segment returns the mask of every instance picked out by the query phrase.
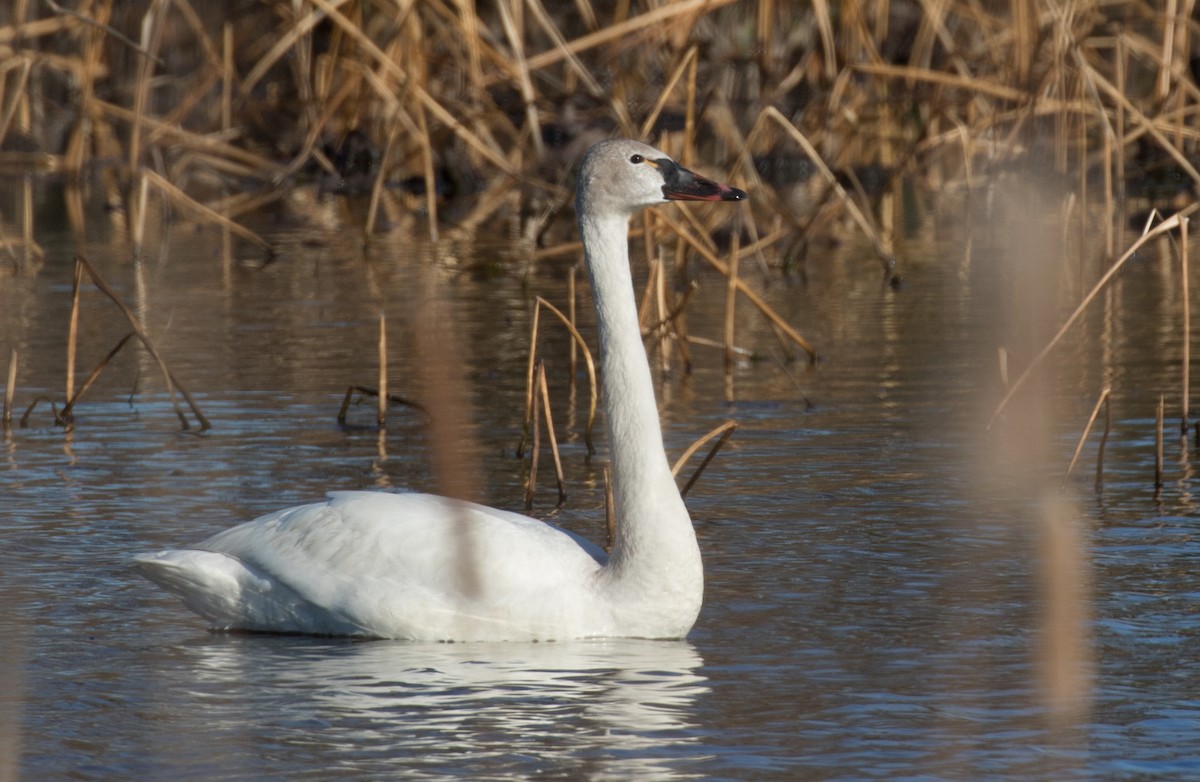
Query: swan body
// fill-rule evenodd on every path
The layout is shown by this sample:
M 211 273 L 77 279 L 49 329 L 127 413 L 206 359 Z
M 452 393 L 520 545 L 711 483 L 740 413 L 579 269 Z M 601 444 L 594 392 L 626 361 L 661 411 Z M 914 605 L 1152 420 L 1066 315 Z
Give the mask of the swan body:
M 695 175 L 652 147 L 623 138 L 595 144 L 583 160 L 577 192 L 577 212 L 597 310 L 604 400 L 610 440 L 617 537 L 610 555 L 578 535 L 523 515 L 433 495 L 335 491 L 323 502 L 278 511 L 224 531 L 193 547 L 140 556 L 133 563 L 140 573 L 169 591 L 219 629 L 451 641 L 554 640 L 593 637 L 680 638 L 692 628 L 702 603 L 703 573 L 698 543 L 665 456 L 650 370 L 642 342 L 628 260 L 628 222 L 637 209 L 671 200 L 741 200 L 746 193 Z

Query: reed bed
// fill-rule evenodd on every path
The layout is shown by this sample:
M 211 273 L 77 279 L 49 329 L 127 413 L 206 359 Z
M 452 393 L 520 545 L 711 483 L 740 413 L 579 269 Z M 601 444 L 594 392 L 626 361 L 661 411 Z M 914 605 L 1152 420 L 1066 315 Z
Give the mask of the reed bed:
M 0 168 L 65 178 L 68 215 L 84 236 L 84 202 L 99 200 L 119 215 L 135 249 L 144 245 L 149 212 L 209 225 L 269 253 L 272 241 L 249 228 L 248 217 L 302 189 L 368 199 L 363 237 L 400 227 L 433 238 L 516 221 L 533 261 L 577 260 L 580 247 L 554 225 L 571 210 L 571 174 L 581 152 L 600 136 L 639 136 L 754 193 L 741 210 L 671 209 L 647 215 L 635 232 L 652 272 L 645 293 L 645 330 L 663 365 L 691 366 L 691 347 L 709 344 L 687 330 L 688 290 L 700 264 L 726 278 L 726 319 L 720 344 L 728 370 L 742 353 L 733 324 L 738 303 L 748 301 L 774 329 L 783 353 L 817 358 L 817 348 L 768 306 L 745 267 L 802 269 L 813 247 L 850 238 L 871 246 L 889 283 L 901 284 L 905 261 L 896 251 L 904 212 L 958 199 L 966 220 L 988 219 L 974 195 L 991 181 L 1032 166 L 1049 168 L 1071 187 L 1063 212 L 1080 227 L 1102 226 L 1105 255 L 1115 259 L 1131 209 L 1156 207 L 1168 215 L 1194 198 L 1200 175 L 1194 164 L 1200 96 L 1192 52 L 1200 51 L 1191 3 L 1087 2 L 1063 6 L 1016 0 L 1008 4 L 877 2 L 791 4 L 765 0 L 681 0 L 547 5 L 540 0 L 502 0 L 494 5 L 440 0 L 249 2 L 232 7 L 216 0 L 153 0 L 145 5 L 86 0 L 75 5 L 20 0 L 0 10 Z M 29 198 L 19 216 L 0 215 L 0 248 L 17 274 L 40 268 Z M 381 381 L 377 416 L 382 427 L 389 393 Z M 534 406 L 532 353 L 525 436 Z M 1186 360 L 1180 420 L 1188 417 Z M 1110 267 L 1114 273 L 1146 236 Z M 1186 224 L 1180 225 L 1186 279 Z M 400 213 L 416 220 L 380 220 Z
M 1046 160 L 1096 198 L 1079 209 L 1082 220 L 1101 212 L 1116 227 L 1138 173 L 1167 179 L 1186 190 L 1200 181 L 1192 160 L 1199 93 L 1191 65 L 1195 27 L 1185 2 L 1169 13 L 1145 2 L 1076 3 L 1071 5 L 877 2 L 795 4 L 722 0 L 544 5 L 540 0 L 504 0 L 496 4 L 338 0 L 228 4 L 207 0 L 156 0 L 145 5 L 88 0 L 75 7 L 19 1 L 0 13 L 0 146 L 3 163 L 63 173 L 125 212 L 132 237 L 139 238 L 151 197 L 190 220 L 223 225 L 250 242 L 264 241 L 236 221 L 249 192 L 280 200 L 289 188 L 312 184 L 371 196 L 370 231 L 379 202 L 406 193 L 432 238 L 455 224 L 443 216 L 453 201 L 494 214 L 487 201 L 515 192 L 530 214 L 569 203 L 569 173 L 581 149 L 600 136 L 620 133 L 657 142 L 688 163 L 702 159 L 756 191 L 741 230 L 757 237 L 739 248 L 739 256 L 782 261 L 794 248 L 847 230 L 868 240 L 892 274 L 899 180 L 930 192 L 964 195 L 986 175 L 1006 172 L 1023 159 Z

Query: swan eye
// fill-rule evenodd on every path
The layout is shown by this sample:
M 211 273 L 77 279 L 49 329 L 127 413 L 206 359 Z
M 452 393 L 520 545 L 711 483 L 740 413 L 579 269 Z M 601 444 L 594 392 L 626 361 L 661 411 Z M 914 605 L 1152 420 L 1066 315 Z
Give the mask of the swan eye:
M 637 164 L 644 163 L 645 159 L 642 155 L 638 154 L 633 154 L 630 159 L 630 163 Z

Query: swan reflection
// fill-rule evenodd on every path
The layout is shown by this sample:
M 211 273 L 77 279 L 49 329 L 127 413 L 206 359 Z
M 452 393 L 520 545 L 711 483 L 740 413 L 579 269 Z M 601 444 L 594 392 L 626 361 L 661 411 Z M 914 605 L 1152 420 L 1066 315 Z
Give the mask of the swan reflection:
M 326 763 L 336 755 L 339 769 L 471 774 L 554 772 L 577 778 L 667 779 L 690 775 L 680 769 L 699 760 L 700 738 L 693 720 L 696 700 L 708 690 L 700 656 L 689 643 L 616 639 L 538 644 L 436 644 L 379 641 L 362 643 L 294 638 L 215 635 L 188 647 L 197 688 L 211 707 L 214 694 L 226 702 L 221 719 L 244 720 L 246 732 L 271 732 L 268 741 L 285 743 L 291 756 L 307 748 Z

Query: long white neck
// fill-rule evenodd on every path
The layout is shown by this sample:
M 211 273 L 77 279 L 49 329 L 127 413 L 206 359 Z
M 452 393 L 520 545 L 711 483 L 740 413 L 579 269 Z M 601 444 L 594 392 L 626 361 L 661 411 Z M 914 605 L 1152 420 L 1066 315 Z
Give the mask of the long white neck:
M 634 581 L 642 591 L 695 592 L 697 601 L 703 585 L 699 551 L 691 522 L 677 488 L 665 454 L 650 368 L 641 336 L 628 256 L 628 215 L 589 215 L 586 209 L 581 212 L 580 225 L 597 313 L 601 351 L 601 381 L 610 442 L 614 504 L 618 533 L 608 567 L 613 578 Z

